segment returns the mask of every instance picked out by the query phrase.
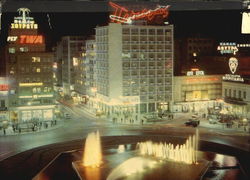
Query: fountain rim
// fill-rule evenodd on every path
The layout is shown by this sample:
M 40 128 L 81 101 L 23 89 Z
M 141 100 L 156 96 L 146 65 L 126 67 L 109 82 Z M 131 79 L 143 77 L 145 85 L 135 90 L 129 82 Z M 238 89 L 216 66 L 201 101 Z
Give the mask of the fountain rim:
M 116 140 L 119 138 L 129 138 L 127 137 L 136 138 L 132 140 L 130 140 L 130 142 L 124 144 L 135 144 L 139 142 L 143 142 L 140 140 L 134 140 L 139 137 L 148 138 L 146 137 L 151 138 L 147 140 L 152 140 L 157 137 L 171 137 L 181 139 L 185 141 L 187 137 L 160 135 L 145 135 L 147 136 L 139 135 L 122 135 L 120 136 L 101 136 L 102 148 L 104 149 L 108 149 L 108 147 L 111 147 L 117 145 L 122 144 L 122 143 L 115 141 L 110 144 L 104 144 L 110 142 L 103 142 L 103 140 L 111 138 L 115 138 Z M 57 143 L 46 145 L 31 149 L 32 150 L 49 147 L 49 146 L 53 146 L 60 145 L 72 142 L 82 142 L 82 148 L 68 150 L 60 152 L 43 168 L 32 178 L 36 180 L 36 176 L 41 173 L 58 157 L 62 154 L 64 153 L 68 153 L 73 152 L 82 151 L 85 144 L 86 137 L 81 139 L 76 139 L 74 140 Z M 230 151 L 235 151 L 235 150 L 239 151 L 239 153 L 243 152 L 248 153 L 250 153 L 250 152 L 240 148 L 226 144 L 219 143 L 211 141 L 201 139 L 199 140 L 201 144 L 206 143 L 204 144 L 211 143 L 214 145 L 217 145 L 222 146 L 226 148 L 225 152 L 221 153 L 220 151 L 216 151 L 217 148 L 211 148 L 215 150 L 213 151 L 206 150 L 204 149 L 198 151 L 208 152 L 212 152 L 220 154 L 235 156 L 238 160 L 238 157 L 234 154 L 229 153 L 227 152 L 230 148 Z M 244 173 L 245 174 L 246 174 L 243 168 L 241 168 Z M 14 156 L 21 154 L 19 153 L 15 155 Z M 160 142 L 164 142 L 162 141 L 157 141 Z

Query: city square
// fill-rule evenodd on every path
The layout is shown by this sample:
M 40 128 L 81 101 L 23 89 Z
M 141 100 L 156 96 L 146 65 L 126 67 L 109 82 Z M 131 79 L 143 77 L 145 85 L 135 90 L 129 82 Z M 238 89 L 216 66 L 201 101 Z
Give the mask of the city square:
M 1 1 L 0 72 L 0 177 L 4 179 L 83 179 L 87 180 L 142 179 L 221 179 L 248 179 L 250 175 L 249 167 L 250 135 L 250 41 L 249 3 L 245 1 L 195 2 L 175 2 L 159 1 L 155 2 L 107 1 L 98 2 L 86 1 L 45 2 L 42 7 L 40 1 L 29 4 L 25 1 Z M 86 159 L 99 159 L 94 163 L 87 163 Z M 179 169 L 185 169 L 182 175 L 178 173 Z

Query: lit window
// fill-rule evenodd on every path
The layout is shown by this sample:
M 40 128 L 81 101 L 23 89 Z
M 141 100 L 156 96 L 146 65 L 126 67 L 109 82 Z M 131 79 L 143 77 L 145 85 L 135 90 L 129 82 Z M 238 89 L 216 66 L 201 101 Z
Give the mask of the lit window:
M 28 52 L 28 48 L 26 47 L 20 47 L 20 51 L 23 52 Z
M 14 54 L 15 52 L 15 48 L 9 48 L 9 53 Z
M 40 62 L 40 57 L 32 57 L 32 62 Z
M 42 71 L 40 70 L 42 69 L 38 68 L 37 67 L 36 72 L 40 73 Z
M 46 87 L 44 87 L 44 92 L 48 92 L 48 88 Z
M 34 89 L 33 87 L 33 93 L 36 93 L 37 92 L 35 87 Z
M 41 87 L 37 88 L 37 93 L 40 93 L 41 92 L 41 88 L 39 88 Z

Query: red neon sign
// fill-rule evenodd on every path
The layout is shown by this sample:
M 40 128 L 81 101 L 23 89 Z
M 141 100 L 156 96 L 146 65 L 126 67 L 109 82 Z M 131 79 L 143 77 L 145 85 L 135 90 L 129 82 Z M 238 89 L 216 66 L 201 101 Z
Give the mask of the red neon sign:
M 9 89 L 9 85 L 7 84 L 0 84 L 0 91 L 8 91 Z
M 125 23 L 129 24 L 133 21 L 131 20 L 145 19 L 148 21 L 152 21 L 155 16 L 160 15 L 164 18 L 166 18 L 167 17 L 169 13 L 168 10 L 169 6 L 159 6 L 155 9 L 153 10 L 149 9 L 143 9 L 142 11 L 136 12 L 132 10 L 133 11 L 130 11 L 124 7 L 118 5 L 112 2 L 109 2 L 110 6 L 115 9 L 113 14 L 111 15 L 110 16 L 111 22 L 121 23 Z
M 21 35 L 20 38 L 20 43 L 23 44 L 42 44 L 43 42 L 43 36 L 39 35 Z

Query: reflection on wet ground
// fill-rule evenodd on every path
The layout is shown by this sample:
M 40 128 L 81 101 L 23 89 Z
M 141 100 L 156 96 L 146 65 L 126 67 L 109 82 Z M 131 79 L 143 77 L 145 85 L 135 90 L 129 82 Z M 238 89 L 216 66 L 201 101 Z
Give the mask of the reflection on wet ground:
M 205 174 L 202 179 L 205 180 L 241 180 L 246 179 L 243 173 L 240 168 L 239 164 L 236 158 L 231 156 L 224 155 L 211 152 L 203 152 L 200 156 L 205 160 L 210 161 L 210 166 Z M 61 154 L 53 161 L 41 172 L 33 179 L 36 180 L 41 179 L 46 180 L 78 180 L 79 178 L 77 174 L 74 170 L 72 166 L 72 162 L 82 160 L 82 151 L 76 151 L 74 152 L 66 152 Z M 134 154 L 135 145 L 126 145 L 126 149 L 125 153 L 117 153 L 118 146 L 116 147 L 111 147 L 104 149 L 103 155 L 109 158 L 116 167 L 120 163 L 135 155 Z M 105 174 L 107 178 L 107 171 Z M 105 179 L 104 177 L 100 179 Z M 184 174 L 186 173 L 182 172 Z
M 210 161 L 211 161 L 211 165 L 204 177 L 203 179 L 206 180 L 239 180 L 246 179 L 240 168 L 240 166 L 236 158 L 235 157 L 219 154 L 214 153 L 210 152 L 204 152 L 204 158 Z

